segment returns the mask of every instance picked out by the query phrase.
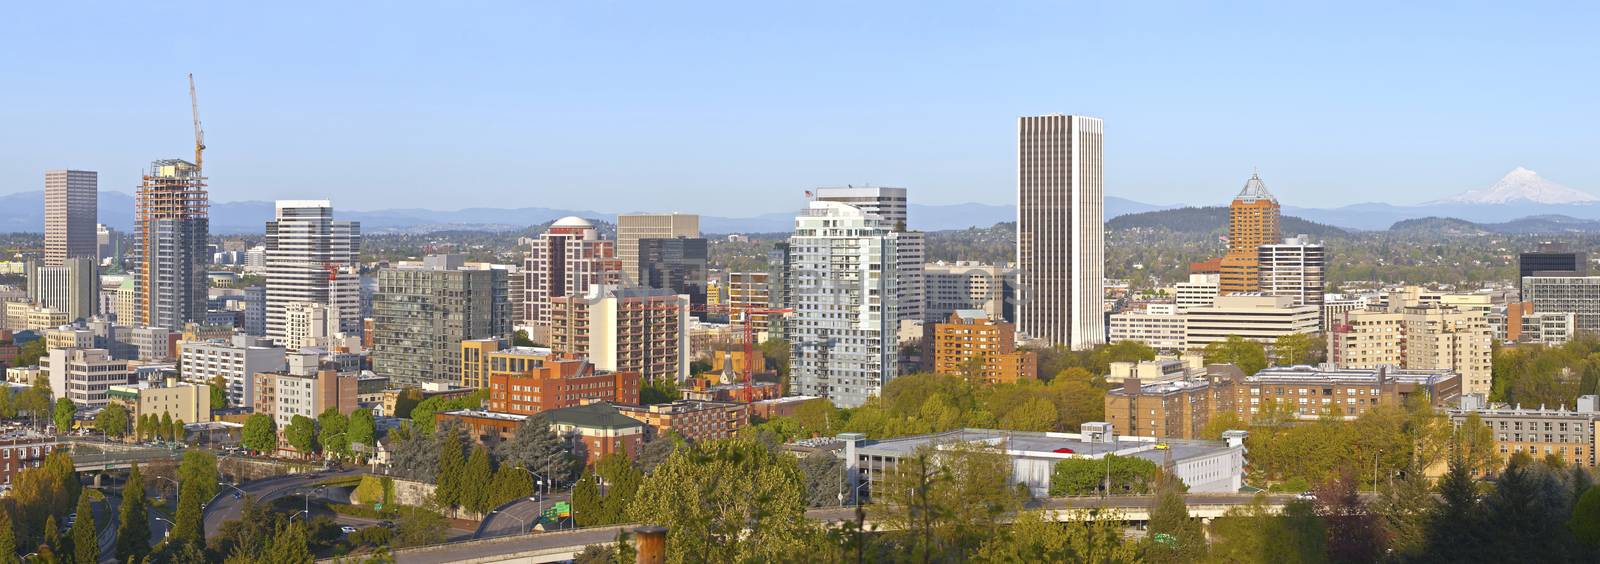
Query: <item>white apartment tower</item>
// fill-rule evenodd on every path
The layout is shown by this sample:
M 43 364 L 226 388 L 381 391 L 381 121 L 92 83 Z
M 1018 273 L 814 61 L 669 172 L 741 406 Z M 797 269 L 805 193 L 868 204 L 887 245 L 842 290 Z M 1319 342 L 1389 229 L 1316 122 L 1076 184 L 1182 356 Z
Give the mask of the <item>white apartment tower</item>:
M 357 269 L 361 239 L 359 222 L 334 220 L 331 203 L 326 200 L 279 200 L 276 204 L 276 218 L 266 223 L 264 250 L 266 302 L 266 335 L 282 344 L 286 340 L 287 310 L 291 303 L 323 304 L 338 321 L 338 331 L 354 334 L 361 330 L 359 275 Z
M 847 187 L 824 187 L 816 190 L 816 200 L 845 203 L 856 207 L 869 214 L 877 215 L 886 228 L 896 233 L 896 243 L 897 311 L 896 317 L 900 320 L 924 321 L 925 286 L 924 275 L 925 233 L 908 229 L 908 208 L 907 189 L 895 187 Z M 949 316 L 932 319 L 941 322 Z
M 1283 243 L 1259 246 L 1258 257 L 1259 285 L 1262 294 L 1290 296 L 1296 305 L 1310 305 L 1321 307 L 1324 300 L 1326 259 L 1324 246 L 1319 243 L 1311 243 L 1306 235 L 1286 239 Z
M 88 257 L 92 259 L 97 257 L 96 237 L 97 215 L 97 171 L 54 170 L 45 172 L 45 266 L 62 266 L 68 258 Z
M 839 407 L 855 407 L 881 392 L 882 387 L 898 373 L 896 301 L 897 234 L 876 215 L 844 203 L 814 200 L 796 220 L 796 230 L 789 240 L 791 252 L 791 306 L 794 310 L 788 335 L 791 343 L 792 394 L 827 397 Z
M 615 242 L 602 240 L 597 230 L 589 221 L 576 217 L 566 217 L 554 222 L 549 229 L 532 242 L 522 275 L 526 277 L 524 286 L 526 294 L 525 303 L 528 310 L 524 318 L 529 324 L 548 329 L 551 323 L 551 299 L 570 295 L 581 295 L 594 285 L 619 285 L 622 274 L 622 262 L 617 258 Z
M 1103 122 L 1098 118 L 1057 114 L 1018 118 L 1018 213 L 1017 262 L 1019 270 L 1018 329 L 1029 337 L 1080 350 L 1105 342 L 1104 295 L 1102 149 Z

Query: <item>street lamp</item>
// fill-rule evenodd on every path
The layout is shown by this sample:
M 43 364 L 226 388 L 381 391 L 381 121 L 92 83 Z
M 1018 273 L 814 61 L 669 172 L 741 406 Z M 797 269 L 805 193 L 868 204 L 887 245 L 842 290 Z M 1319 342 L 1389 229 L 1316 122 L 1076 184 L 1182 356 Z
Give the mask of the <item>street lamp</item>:
M 870 481 L 863 481 L 853 488 L 853 496 L 855 505 L 860 506 L 861 505 L 861 489 L 870 485 Z
M 1378 457 L 1383 453 L 1383 449 L 1378 449 L 1374 454 L 1373 486 L 1375 495 L 1378 492 Z
M 231 488 L 237 492 L 236 498 L 241 498 L 246 492 L 232 484 L 225 482 L 218 482 L 218 484 Z
M 517 468 L 522 469 L 536 479 L 535 499 L 537 503 L 538 511 L 537 516 L 542 519 L 543 511 L 543 499 L 545 494 L 539 492 L 540 487 L 544 485 L 548 480 L 544 477 L 522 466 L 517 466 Z
M 163 476 L 157 475 L 155 477 L 174 483 L 174 498 L 179 494 L 181 487 L 179 483 L 174 479 Z
M 509 512 L 504 512 L 497 510 L 490 512 L 491 515 L 500 514 L 517 520 L 521 526 L 522 534 L 527 534 L 527 521 Z
M 156 520 L 164 522 L 168 524 L 169 526 L 167 530 L 163 535 L 163 539 L 164 538 L 170 535 L 171 530 L 175 528 L 176 524 L 173 522 L 164 518 L 159 517 L 155 517 Z

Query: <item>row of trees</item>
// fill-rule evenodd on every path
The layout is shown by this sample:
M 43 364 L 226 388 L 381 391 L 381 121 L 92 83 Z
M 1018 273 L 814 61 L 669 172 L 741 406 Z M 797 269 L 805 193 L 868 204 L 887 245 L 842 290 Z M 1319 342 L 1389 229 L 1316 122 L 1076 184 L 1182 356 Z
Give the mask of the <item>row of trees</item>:
M 283 440 L 303 455 L 330 454 L 341 459 L 358 458 L 372 451 L 376 441 L 376 423 L 371 411 L 364 408 L 356 410 L 345 416 L 331 406 L 314 420 L 302 415 L 295 415 L 283 432 Z M 277 424 L 272 416 L 264 414 L 253 414 L 246 419 L 242 430 L 241 445 L 253 451 L 271 453 L 277 451 L 279 442 Z
M 574 453 L 567 441 L 557 435 L 544 417 L 530 417 L 519 426 L 511 437 L 490 448 L 472 443 L 457 424 L 445 424 L 432 433 L 423 432 L 415 423 L 391 431 L 391 466 L 398 475 L 408 479 L 436 483 L 434 502 L 442 508 L 460 508 L 477 513 L 484 513 L 508 501 L 532 494 L 539 479 L 561 484 L 571 482 L 582 467 L 582 457 Z
M 1581 334 L 1561 346 L 1547 346 L 1528 344 L 1495 347 L 1493 359 L 1491 400 L 1521 405 L 1574 408 L 1578 395 L 1600 394 L 1600 336 Z

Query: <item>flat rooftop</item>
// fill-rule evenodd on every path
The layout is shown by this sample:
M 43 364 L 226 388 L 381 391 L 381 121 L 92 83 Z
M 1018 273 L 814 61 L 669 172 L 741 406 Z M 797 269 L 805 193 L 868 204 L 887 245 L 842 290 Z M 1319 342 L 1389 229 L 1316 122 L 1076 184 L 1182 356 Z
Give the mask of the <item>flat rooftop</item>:
M 1107 453 L 1142 458 L 1161 465 L 1169 454 L 1175 461 L 1211 455 L 1234 448 L 1221 441 L 1204 441 L 1117 436 L 1114 442 L 1096 442 L 1085 440 L 1080 434 L 1066 433 L 1017 432 L 985 429 L 960 429 L 943 433 L 902 437 L 877 441 L 867 441 L 857 449 L 859 453 L 898 457 L 910 454 L 924 445 L 957 442 L 983 442 L 992 444 L 1005 443 L 1008 455 L 1031 458 L 1099 458 Z M 1157 448 L 1157 444 L 1165 444 L 1166 448 Z M 1068 448 L 1072 452 L 1057 452 Z

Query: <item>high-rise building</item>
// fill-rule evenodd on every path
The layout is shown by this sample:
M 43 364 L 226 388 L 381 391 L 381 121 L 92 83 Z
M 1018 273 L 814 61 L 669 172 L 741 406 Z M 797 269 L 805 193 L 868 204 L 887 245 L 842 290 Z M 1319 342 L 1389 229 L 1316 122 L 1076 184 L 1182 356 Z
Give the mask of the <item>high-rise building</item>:
M 1320 307 L 1324 302 L 1326 260 L 1324 247 L 1319 243 L 1311 243 L 1306 235 L 1300 235 L 1276 244 L 1266 244 L 1259 247 L 1258 255 L 1259 287 L 1261 292 L 1268 295 L 1280 295 L 1293 297 L 1295 305 L 1312 305 Z
M 119 270 L 123 268 L 124 251 L 123 234 L 103 224 L 96 224 L 96 248 L 97 260 L 103 265 L 112 267 Z
M 179 159 L 153 161 L 138 191 L 136 204 L 134 261 L 132 267 L 136 289 L 133 315 L 124 323 L 178 330 L 185 322 L 205 319 L 208 281 L 205 268 L 210 255 L 207 248 L 208 228 L 208 198 L 205 181 L 198 166 Z
M 358 263 L 361 239 L 359 222 L 333 219 L 332 204 L 326 200 L 278 200 L 275 219 L 266 222 L 264 245 L 266 305 L 266 335 L 281 342 L 286 339 L 288 309 L 292 303 L 319 304 L 325 307 L 324 314 L 335 321 L 336 332 L 359 335 L 361 322 Z
M 226 395 L 230 406 L 252 406 L 255 398 L 254 381 L 257 373 L 281 371 L 285 366 L 286 350 L 269 339 L 238 335 L 231 339 L 185 342 L 180 344 L 181 379 L 189 382 L 211 384 L 219 375 L 226 383 Z
M 964 261 L 946 262 L 927 263 L 924 268 L 924 315 L 945 320 L 957 310 L 982 310 L 990 320 L 1007 321 L 1013 319 L 1016 271 L 1007 267 Z
M 689 377 L 689 298 L 669 290 L 646 288 L 623 288 L 595 285 L 588 292 L 554 298 L 551 303 L 550 347 L 555 353 L 577 358 L 587 358 L 601 370 L 638 373 L 648 382 L 681 382 Z
M 639 240 L 648 238 L 669 239 L 681 237 L 688 238 L 700 238 L 699 216 L 695 214 L 675 213 L 637 213 L 633 214 L 621 214 L 618 218 L 615 256 L 619 260 L 625 277 L 631 283 L 643 285 L 645 281 L 640 277 L 640 256 Z M 587 285 L 579 285 L 576 291 L 583 292 Z M 595 281 L 590 283 L 604 283 L 611 284 L 616 282 Z
M 96 237 L 97 213 L 97 171 L 54 170 L 45 172 L 45 266 L 61 266 L 69 258 L 87 257 L 93 259 L 97 258 Z
M 1020 331 L 1032 338 L 1082 351 L 1105 341 L 1104 292 L 1104 231 L 1102 159 L 1103 120 L 1097 118 L 1057 114 L 1018 118 L 1018 216 L 1017 261 L 1019 272 L 1019 304 L 1017 315 Z
M 638 284 L 645 287 L 671 290 L 674 294 L 688 295 L 695 317 L 706 319 L 708 267 L 708 252 L 707 241 L 702 238 L 643 238 L 636 241 Z
M 827 397 L 838 407 L 858 407 L 898 374 L 896 299 L 897 233 L 886 227 L 880 217 L 847 204 L 814 200 L 796 220 L 796 230 L 788 241 L 792 256 L 790 275 L 792 322 L 788 330 L 791 347 L 791 381 L 794 394 Z
M 960 310 L 952 313 L 946 322 L 933 324 L 932 366 L 935 373 L 961 375 L 975 382 L 992 384 L 1017 382 L 1037 379 L 1037 357 L 1035 352 L 1015 350 L 1015 328 L 1013 324 L 990 319 L 983 310 Z
M 548 230 L 532 241 L 525 269 L 528 312 L 526 318 L 528 324 L 548 328 L 550 321 L 550 301 L 555 298 L 585 292 L 594 284 L 619 285 L 622 277 L 622 262 L 617 258 L 615 243 L 601 239 L 597 229 L 588 221 L 577 217 L 566 217 L 554 222 Z
M 1225 294 L 1247 292 L 1259 291 L 1259 255 L 1261 246 L 1280 243 L 1279 223 L 1281 207 L 1257 174 L 1253 174 L 1230 205 L 1230 220 L 1228 250 L 1221 260 L 1220 293 Z
M 387 268 L 378 271 L 377 288 L 373 300 L 373 331 L 371 353 L 374 372 L 389 376 L 395 385 L 418 385 L 430 382 L 455 382 L 459 380 L 460 344 L 464 340 L 494 337 L 509 339 L 511 335 L 510 314 L 505 269 L 467 269 L 459 255 L 425 257 L 423 264 L 417 267 Z
M 1546 242 L 1540 244 L 1537 250 L 1520 254 L 1518 263 L 1519 271 L 1518 283 L 1519 289 L 1523 287 L 1523 279 L 1542 272 L 1548 275 L 1562 275 L 1587 276 L 1588 262 L 1586 253 L 1569 250 L 1567 246 L 1560 243 Z
M 1387 309 L 1347 310 L 1330 328 L 1327 346 L 1329 361 L 1340 368 L 1376 368 L 1380 366 L 1393 366 L 1417 370 L 1449 370 L 1459 375 L 1462 393 L 1487 395 L 1491 387 L 1493 330 L 1485 313 L 1479 309 L 1467 309 L 1436 302 L 1404 297 L 1398 293 L 1390 293 Z
M 89 319 L 98 313 L 100 279 L 95 259 L 91 256 L 74 256 L 63 260 L 55 266 L 39 266 L 31 262 L 27 263 L 28 277 L 27 290 L 30 300 L 34 303 L 66 313 L 68 320 Z
M 1522 296 L 1524 301 L 1532 303 L 1532 311 L 1542 313 L 1575 313 L 1575 330 L 1581 333 L 1600 334 L 1600 276 L 1560 275 L 1544 275 L 1529 275 L 1522 279 Z
M 896 249 L 897 319 L 903 321 L 944 321 L 948 315 L 925 320 L 925 284 L 924 280 L 925 240 L 923 232 L 909 229 L 907 189 L 894 187 L 849 187 L 820 187 L 815 192 L 817 200 L 839 202 L 854 206 L 867 213 L 879 216 L 885 227 L 896 233 Z
M 750 313 L 755 310 L 764 310 L 771 307 L 771 282 L 769 272 L 728 272 L 727 277 L 727 304 L 730 323 L 743 324 L 748 314 L 754 332 L 761 333 L 769 330 L 769 313 Z

